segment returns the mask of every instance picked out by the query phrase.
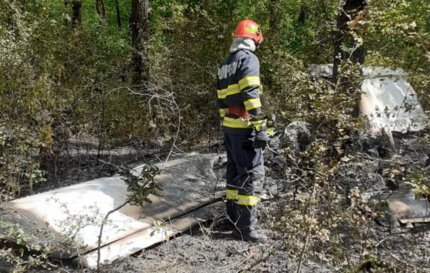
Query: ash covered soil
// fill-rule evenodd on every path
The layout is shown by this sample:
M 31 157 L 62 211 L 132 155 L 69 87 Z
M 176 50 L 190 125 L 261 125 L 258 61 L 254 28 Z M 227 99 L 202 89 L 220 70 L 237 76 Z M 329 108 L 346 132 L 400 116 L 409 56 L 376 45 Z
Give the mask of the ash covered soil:
M 291 166 L 298 163 L 293 157 L 302 147 L 300 131 L 294 137 L 283 136 L 273 146 L 279 148 L 275 151 L 265 150 L 267 179 L 264 185 L 266 199 L 261 202 L 258 212 L 261 227 L 269 239 L 264 243 L 250 243 L 234 239 L 225 228 L 225 216 L 223 211 L 217 211 L 217 217 L 167 241 L 102 267 L 99 272 L 129 273 L 134 272 L 199 272 L 203 273 L 222 272 L 228 273 L 239 272 L 430 272 L 430 223 L 422 223 L 405 226 L 398 223 L 398 219 L 409 213 L 428 213 L 428 208 L 419 208 L 412 212 L 402 207 L 397 211 L 390 210 L 390 201 L 405 204 L 415 201 L 410 184 L 406 183 L 402 171 L 406 168 L 428 171 L 430 148 L 416 136 L 396 138 L 396 153 L 386 142 L 369 144 L 367 140 L 359 152 L 344 156 L 332 186 L 326 191 L 336 190 L 340 203 L 331 195 L 325 195 L 323 186 L 309 186 L 292 174 L 298 171 Z M 60 180 L 63 186 L 97 177 L 111 175 L 116 171 L 111 165 L 101 164 L 92 155 L 82 160 L 68 161 L 67 165 L 62 165 Z M 77 262 L 52 260 L 50 269 L 34 269 L 27 272 L 98 272 L 83 268 Z M 111 154 L 103 160 L 120 164 L 132 164 L 153 161 L 154 155 L 142 156 L 142 151 L 121 155 Z M 4 260 L 0 265 L 0 272 L 14 272 Z M 60 185 L 41 186 L 37 191 L 44 191 Z M 202 148 L 200 152 L 214 152 L 213 148 Z M 338 218 L 346 215 L 352 216 L 349 220 Z M 287 158 L 282 151 L 292 155 Z M 330 225 L 323 219 L 330 219 Z
M 274 240 L 264 244 L 257 244 L 234 240 L 227 234 L 208 230 L 207 227 L 195 228 L 189 232 L 150 249 L 146 250 L 106 267 L 106 272 L 219 272 L 288 272 L 287 265 L 287 253 L 279 249 L 275 251 L 276 241 Z

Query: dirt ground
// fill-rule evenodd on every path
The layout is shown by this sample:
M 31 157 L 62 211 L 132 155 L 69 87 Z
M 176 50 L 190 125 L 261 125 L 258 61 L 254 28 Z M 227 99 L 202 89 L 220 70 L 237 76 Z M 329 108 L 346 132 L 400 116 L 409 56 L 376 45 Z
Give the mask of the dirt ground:
M 321 253 L 332 253 L 340 250 L 333 250 L 331 244 L 309 243 L 306 238 L 297 236 L 296 241 L 288 241 L 292 234 L 282 234 L 276 226 L 282 217 L 288 217 L 294 213 L 295 204 L 299 198 L 295 193 L 298 182 L 290 181 L 280 178 L 279 172 L 283 172 L 287 163 L 272 153 L 268 155 L 266 163 L 268 177 L 265 187 L 268 199 L 262 202 L 258 210 L 261 227 L 269 238 L 267 242 L 262 244 L 245 242 L 234 239 L 223 224 L 224 211 L 217 211 L 218 218 L 194 227 L 188 231 L 169 240 L 102 267 L 100 272 L 121 273 L 143 272 L 160 273 L 181 272 L 194 273 L 288 272 L 430 272 L 430 224 L 421 224 L 410 226 L 400 226 L 389 213 L 375 218 L 365 226 L 367 237 L 361 239 L 349 233 L 352 229 L 346 225 L 340 233 L 342 253 L 347 253 L 344 264 L 326 259 Z M 43 185 L 36 190 L 43 191 L 60 186 L 68 185 L 93 178 L 112 174 L 116 171 L 112 165 L 100 164 L 100 159 L 117 164 L 126 164 L 131 165 L 154 160 L 156 152 L 150 154 L 131 149 L 111 152 L 97 159 L 92 151 L 68 160 L 68 165 L 62 165 L 60 181 L 62 185 Z M 393 160 L 393 155 L 373 155 L 371 150 L 362 156 L 359 167 L 351 167 L 358 179 L 348 182 L 348 190 L 353 183 L 359 183 L 365 194 L 371 199 L 388 200 L 394 196 L 402 196 L 404 188 L 395 181 L 380 180 L 381 169 Z M 405 140 L 399 154 L 405 165 L 418 164 L 418 168 L 425 167 L 427 155 L 430 150 L 413 140 Z M 52 270 L 36 269 L 27 272 L 68 272 L 72 273 L 85 272 L 89 273 L 96 272 L 84 268 L 72 261 L 64 261 L 52 260 Z M 0 258 L 0 273 L 12 272 L 10 265 Z M 214 152 L 213 147 L 201 149 L 201 152 Z M 293 248 L 301 248 L 304 252 L 293 253 Z
M 271 239 L 269 243 L 261 244 L 249 243 L 233 239 L 227 232 L 212 232 L 205 227 L 200 228 L 195 228 L 189 232 L 162 244 L 115 263 L 106 272 L 175 272 L 179 273 L 186 272 L 284 272 L 288 272 L 287 265 L 287 253 L 279 249 L 274 251 L 276 244 L 276 240 Z

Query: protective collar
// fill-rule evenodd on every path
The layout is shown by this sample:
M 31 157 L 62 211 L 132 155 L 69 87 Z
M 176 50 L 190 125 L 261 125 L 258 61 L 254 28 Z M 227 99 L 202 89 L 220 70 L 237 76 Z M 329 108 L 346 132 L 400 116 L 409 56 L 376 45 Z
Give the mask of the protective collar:
M 256 50 L 256 46 L 254 40 L 250 38 L 234 38 L 230 48 L 230 53 L 233 53 L 239 50 L 243 50 L 244 49 L 249 50 L 253 52 Z

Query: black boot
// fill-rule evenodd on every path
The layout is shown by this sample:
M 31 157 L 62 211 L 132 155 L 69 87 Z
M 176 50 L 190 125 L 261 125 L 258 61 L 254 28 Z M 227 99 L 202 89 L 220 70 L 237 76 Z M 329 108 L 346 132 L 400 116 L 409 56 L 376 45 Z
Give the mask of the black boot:
M 254 230 L 248 231 L 237 229 L 235 229 L 232 234 L 233 237 L 239 240 L 247 241 L 250 242 L 254 242 L 263 243 L 267 242 L 267 236 L 259 230 Z
M 268 238 L 260 231 L 255 229 L 257 228 L 256 208 L 253 206 L 249 206 L 237 205 L 237 212 L 238 216 L 237 227 L 232 234 L 234 238 L 241 240 L 255 242 L 259 242 L 264 243 Z

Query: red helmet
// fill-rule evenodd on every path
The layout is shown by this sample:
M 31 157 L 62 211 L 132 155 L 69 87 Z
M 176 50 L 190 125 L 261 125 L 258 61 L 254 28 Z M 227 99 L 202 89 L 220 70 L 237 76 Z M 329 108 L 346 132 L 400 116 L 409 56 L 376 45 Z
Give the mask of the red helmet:
M 247 19 L 246 19 L 239 22 L 234 33 L 234 38 L 251 38 L 258 44 L 256 45 L 260 44 L 263 40 L 263 35 L 259 25 L 255 22 L 251 20 Z

